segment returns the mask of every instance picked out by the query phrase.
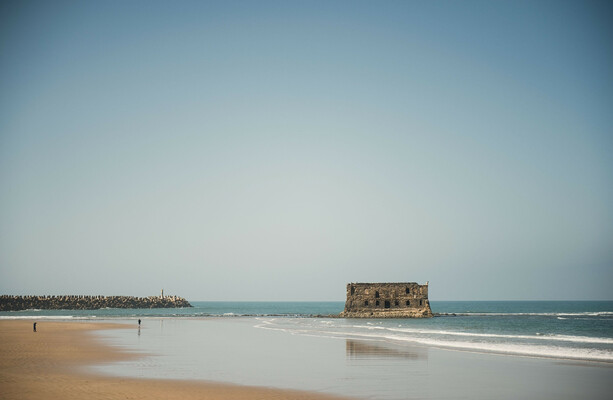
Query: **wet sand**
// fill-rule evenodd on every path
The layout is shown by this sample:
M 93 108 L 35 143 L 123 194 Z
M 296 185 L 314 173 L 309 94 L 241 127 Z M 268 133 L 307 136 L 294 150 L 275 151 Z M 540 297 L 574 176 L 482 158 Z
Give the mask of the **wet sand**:
M 224 400 L 275 399 L 332 400 L 341 398 L 317 393 L 191 381 L 139 379 L 103 376 L 87 371 L 89 365 L 122 361 L 138 358 L 138 354 L 131 353 L 101 343 L 91 332 L 96 330 L 113 329 L 137 329 L 120 324 L 69 322 L 40 322 L 34 334 L 32 327 L 33 321 L 0 320 L 0 398 L 5 399 L 90 399 L 197 399 Z
M 306 391 L 365 399 L 392 400 L 441 400 L 445 399 L 498 400 L 536 399 L 543 400 L 610 399 L 613 391 L 613 365 L 608 363 L 580 362 L 569 363 L 564 360 L 451 350 L 429 346 L 417 346 L 410 343 L 339 336 L 317 336 L 318 327 L 331 322 L 323 319 L 261 318 L 243 317 L 194 319 L 178 318 L 144 319 L 140 336 L 136 330 L 117 329 L 97 332 L 105 343 L 152 355 L 136 360 L 96 367 L 96 371 L 112 376 L 141 378 L 206 380 L 246 386 L 263 386 Z M 290 334 L 307 325 L 314 328 L 297 334 Z M 366 325 L 369 321 L 346 321 Z

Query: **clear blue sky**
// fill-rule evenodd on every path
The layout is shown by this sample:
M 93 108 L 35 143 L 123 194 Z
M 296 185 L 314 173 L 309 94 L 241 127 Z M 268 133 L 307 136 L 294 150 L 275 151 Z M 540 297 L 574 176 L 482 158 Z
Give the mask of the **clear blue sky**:
M 348 281 L 430 281 L 430 299 L 613 299 L 613 12 L 609 1 L 486 1 L 276 1 L 3 1 L 0 5 L 0 294 L 157 294 L 160 289 L 195 300 L 343 300 Z

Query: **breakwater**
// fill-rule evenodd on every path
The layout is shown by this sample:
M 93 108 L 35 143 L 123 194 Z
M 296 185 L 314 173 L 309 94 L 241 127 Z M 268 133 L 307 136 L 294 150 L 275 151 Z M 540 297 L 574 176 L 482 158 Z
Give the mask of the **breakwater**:
M 145 297 L 123 296 L 87 296 L 73 295 L 51 296 L 25 296 L 3 295 L 0 298 L 0 311 L 16 311 L 32 309 L 51 310 L 90 310 L 106 308 L 120 308 L 127 309 L 150 308 L 175 308 L 192 307 L 190 303 L 184 298 L 176 296 L 153 296 Z

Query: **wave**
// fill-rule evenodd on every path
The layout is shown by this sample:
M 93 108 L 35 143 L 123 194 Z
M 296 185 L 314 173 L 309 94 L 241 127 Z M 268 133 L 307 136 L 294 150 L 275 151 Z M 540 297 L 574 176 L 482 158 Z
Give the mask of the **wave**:
M 151 318 L 183 318 L 187 319 L 194 318 L 222 318 L 245 317 L 251 318 L 262 317 L 273 317 L 296 318 L 302 319 L 307 318 L 324 318 L 328 316 L 323 316 L 307 314 L 289 314 L 267 313 L 236 313 L 232 312 L 206 313 L 175 314 L 159 313 L 100 313 L 96 315 L 41 315 L 37 313 L 28 315 L 12 315 L 13 310 L 5 315 L 0 315 L 0 319 L 88 319 L 93 318 L 112 319 Z M 118 310 L 125 310 L 123 309 L 115 309 Z
M 478 338 L 491 338 L 512 339 L 535 340 L 559 341 L 592 344 L 613 344 L 613 338 L 606 338 L 582 336 L 563 335 L 553 334 L 544 335 L 540 334 L 534 335 L 516 335 L 508 334 L 486 333 L 464 332 L 459 331 L 441 330 L 416 329 L 406 328 L 396 328 L 377 326 L 352 325 L 353 328 L 364 328 L 370 330 L 386 330 L 392 332 L 396 332 L 412 334 L 432 335 L 451 336 L 473 337 Z
M 53 316 L 49 315 L 45 316 L 35 315 L 37 316 L 0 316 L 0 320 L 84 320 L 98 318 L 95 316 Z
M 476 351 L 493 353 L 537 357 L 596 361 L 613 362 L 613 352 L 599 349 L 581 349 L 565 347 L 546 346 L 506 343 L 478 342 L 456 341 L 449 341 L 425 338 L 408 338 L 400 336 L 388 336 L 387 339 L 398 341 L 407 341 L 435 347 L 462 350 Z
M 585 317 L 604 316 L 613 317 L 613 312 L 607 311 L 600 311 L 598 312 L 581 312 L 573 313 L 559 312 L 543 313 L 527 312 L 523 313 L 517 312 L 504 313 L 498 312 L 460 312 L 438 313 L 434 313 L 434 315 L 439 317 L 456 316 L 540 316 L 563 317 Z
M 607 362 L 613 362 L 613 350 L 600 348 L 571 347 L 563 344 L 555 345 L 555 341 L 597 345 L 613 345 L 613 339 L 605 338 L 563 335 L 514 335 L 477 333 L 437 330 L 396 328 L 368 325 L 342 325 L 328 326 L 300 325 L 289 326 L 283 325 L 278 325 L 275 319 L 269 320 L 261 319 L 255 327 L 266 329 L 307 336 L 353 339 L 405 343 L 448 349 L 534 357 L 551 358 Z M 524 340 L 545 340 L 550 342 L 532 343 L 520 342 Z M 494 339 L 506 339 L 502 341 Z

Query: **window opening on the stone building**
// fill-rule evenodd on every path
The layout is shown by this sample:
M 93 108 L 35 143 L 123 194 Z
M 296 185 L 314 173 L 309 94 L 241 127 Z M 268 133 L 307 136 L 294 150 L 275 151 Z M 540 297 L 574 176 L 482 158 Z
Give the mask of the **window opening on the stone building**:
M 379 291 L 375 291 L 375 298 L 379 298 Z
M 405 292 L 406 294 L 410 294 L 410 290 L 409 287 L 406 287 Z
M 394 305 L 397 306 L 399 306 L 399 301 L 397 300 L 396 299 Z
M 390 301 L 386 300 L 384 303 L 384 307 L 386 308 L 390 308 Z
M 369 304 L 368 300 L 365 300 L 364 305 L 366 306 L 370 305 Z
M 381 305 L 379 304 L 381 303 L 377 300 L 375 304 L 377 306 Z
M 408 299 L 406 302 L 406 306 L 410 306 L 410 302 Z
M 355 287 L 353 286 L 351 286 L 351 295 L 354 295 L 355 291 Z
M 424 305 L 423 304 L 423 300 L 420 300 L 419 303 L 420 306 Z

